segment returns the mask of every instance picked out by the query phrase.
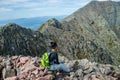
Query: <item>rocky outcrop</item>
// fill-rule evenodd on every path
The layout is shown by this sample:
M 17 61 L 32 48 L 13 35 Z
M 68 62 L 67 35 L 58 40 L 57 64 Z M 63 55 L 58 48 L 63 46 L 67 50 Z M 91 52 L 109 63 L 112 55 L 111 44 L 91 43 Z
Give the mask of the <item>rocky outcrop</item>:
M 63 63 L 70 67 L 73 67 L 74 69 L 74 70 L 70 72 L 70 73 L 49 71 L 45 69 L 42 67 L 41 66 L 39 60 L 40 62 L 40 58 L 38 57 L 32 57 L 28 56 L 30 57 L 22 56 L 14 56 L 12 57 L 6 58 L 4 57 L 2 62 L 0 64 L 5 64 L 7 60 L 8 63 L 8 59 L 12 64 L 13 62 L 13 65 L 6 65 L 4 69 L 8 68 L 9 67 L 11 66 L 11 70 L 17 69 L 15 70 L 17 70 L 17 75 L 10 77 L 11 74 L 7 74 L 7 76 L 3 79 L 6 80 L 30 80 L 28 79 L 33 80 L 62 80 L 62 79 L 69 80 L 116 80 L 114 79 L 119 80 L 120 78 L 120 71 L 118 67 L 117 66 L 113 66 L 108 64 L 104 65 L 105 64 L 99 64 L 94 62 L 90 62 L 90 61 L 86 59 L 78 60 L 72 60 L 70 61 L 65 58 L 64 59 L 61 55 L 60 60 L 62 60 L 61 57 L 63 58 L 65 62 Z M 3 74 L 4 72 L 4 71 L 3 69 Z
M 52 25 L 52 27 L 61 28 L 61 23 L 57 20 L 54 18 L 53 18 L 49 20 L 38 29 L 39 31 L 43 33 L 44 32 L 48 29 L 51 28 Z
M 46 51 L 46 46 L 44 40 L 45 39 L 41 33 L 36 31 L 33 31 L 29 29 L 23 28 L 20 26 L 16 24 L 8 24 L 4 26 L 0 29 L 0 55 L 6 56 L 7 55 L 29 55 L 33 56 L 40 55 Z
M 120 13 L 119 10 L 120 9 L 119 2 L 107 1 L 93 1 L 88 4 L 85 7 L 81 8 L 69 16 L 64 19 L 63 21 L 59 22 L 55 20 L 52 20 L 45 22 L 40 30 L 40 32 L 44 35 L 48 37 L 48 39 L 56 41 L 59 45 L 59 51 L 63 54 L 70 59 L 79 59 L 86 58 L 92 61 L 96 61 L 102 63 L 106 63 L 118 65 L 120 64 L 120 54 L 119 56 L 120 48 L 120 42 L 119 37 L 120 27 L 119 20 L 120 22 L 119 13 Z M 56 25 L 56 26 L 51 25 L 51 21 L 52 22 L 55 22 L 53 24 L 60 24 L 61 26 Z M 42 29 L 43 27 L 45 28 L 43 33 Z

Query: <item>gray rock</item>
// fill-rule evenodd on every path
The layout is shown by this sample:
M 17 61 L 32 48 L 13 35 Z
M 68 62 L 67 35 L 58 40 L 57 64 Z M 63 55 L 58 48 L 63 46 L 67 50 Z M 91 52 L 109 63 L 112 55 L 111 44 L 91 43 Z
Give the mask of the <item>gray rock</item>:
M 85 75 L 83 79 L 84 80 L 90 80 L 90 76 L 92 75 L 89 74 L 87 75 Z
M 1 63 L 0 66 L 0 80 L 3 79 L 2 75 L 2 71 L 4 67 Z
M 78 63 L 82 65 L 82 66 L 86 66 L 89 62 L 89 60 L 87 59 L 83 59 Z M 88 64 L 88 66 L 89 66 L 89 65 Z
M 83 70 L 81 69 L 79 69 L 75 72 L 76 76 L 77 77 L 82 80 L 83 78 Z
M 70 72 L 70 78 L 74 78 L 76 76 L 75 73 L 76 72 Z
M 91 67 L 89 68 L 85 70 L 84 69 L 84 74 L 88 74 L 94 71 L 95 70 Z
M 44 75 L 44 71 L 40 71 L 39 73 L 42 77 Z
M 8 77 L 12 77 L 17 75 L 17 73 L 16 69 L 8 69 L 4 68 L 2 72 L 3 77 L 4 79 Z

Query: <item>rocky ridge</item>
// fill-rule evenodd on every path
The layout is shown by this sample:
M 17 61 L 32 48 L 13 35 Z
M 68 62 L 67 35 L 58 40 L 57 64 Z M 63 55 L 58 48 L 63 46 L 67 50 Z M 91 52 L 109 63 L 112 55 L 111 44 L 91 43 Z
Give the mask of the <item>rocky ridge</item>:
M 120 22 L 119 11 L 120 7 L 119 4 L 120 4 L 119 2 L 109 1 L 92 1 L 84 7 L 79 9 L 75 12 L 69 16 L 64 19 L 63 21 L 59 22 L 54 19 L 52 19 L 43 24 L 43 26 L 38 30 L 50 39 L 56 41 L 59 45 L 59 51 L 70 59 L 76 59 L 86 58 L 92 61 L 96 61 L 96 62 L 113 64 L 118 65 L 120 64 L 120 58 L 119 54 L 120 50 L 120 42 L 119 37 L 120 27 L 119 20 Z M 59 28 L 56 27 L 58 26 L 53 26 L 56 24 L 60 24 Z M 43 32 L 43 27 L 45 27 L 44 31 Z
M 8 24 L 1 28 L 0 31 L 0 55 L 4 56 L 8 55 L 12 56 L 13 55 L 21 55 L 19 54 L 24 55 L 39 56 L 46 51 L 46 46 L 44 41 L 45 37 L 43 37 L 43 36 L 40 32 L 36 31 L 32 31 L 31 29 L 27 29 L 20 26 L 16 24 L 12 23 L 10 24 Z
M 56 72 L 48 71 L 42 67 L 41 66 L 39 60 L 40 62 L 40 58 L 39 57 L 35 57 L 17 56 L 13 56 L 8 58 L 4 57 L 1 57 L 0 64 L 0 74 L 1 72 L 0 76 L 5 80 L 54 80 L 72 80 L 119 80 L 120 78 L 120 73 L 119 68 L 108 64 L 99 64 L 95 62 L 90 62 L 90 61 L 86 59 L 78 60 L 72 60 L 70 61 L 68 60 L 64 57 L 61 58 L 61 56 L 60 56 L 60 60 L 64 59 L 64 64 L 65 64 L 70 67 L 75 67 L 74 71 L 69 72 L 71 73 L 60 72 Z

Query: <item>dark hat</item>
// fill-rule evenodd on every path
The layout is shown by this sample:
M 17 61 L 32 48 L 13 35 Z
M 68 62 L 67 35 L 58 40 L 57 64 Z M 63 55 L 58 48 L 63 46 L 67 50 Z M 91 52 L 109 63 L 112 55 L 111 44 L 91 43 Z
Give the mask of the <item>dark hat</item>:
M 51 46 L 49 47 L 53 48 L 53 49 L 57 47 L 57 43 L 55 42 L 50 42 Z

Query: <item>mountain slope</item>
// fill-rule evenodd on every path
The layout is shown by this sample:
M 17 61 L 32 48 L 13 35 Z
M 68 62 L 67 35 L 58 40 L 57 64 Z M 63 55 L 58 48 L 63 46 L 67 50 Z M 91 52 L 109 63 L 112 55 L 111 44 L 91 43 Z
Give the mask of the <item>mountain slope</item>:
M 29 29 L 24 28 L 16 24 L 8 24 L 6 25 L 0 29 L 0 55 L 4 55 L 4 56 L 8 55 L 12 56 L 10 55 L 28 55 L 35 56 L 39 56 L 46 51 L 45 39 L 41 33 L 34 31 L 33 31 Z
M 120 33 L 119 34 L 120 30 L 120 22 L 119 24 L 120 19 L 119 12 L 120 14 L 119 8 L 120 10 L 119 2 L 105 1 L 99 1 L 101 2 L 96 1 L 92 1 L 92 2 L 85 6 L 84 8 L 80 9 L 65 19 L 64 18 L 63 23 L 65 22 L 69 22 L 71 24 L 70 22 L 74 21 L 79 22 L 77 23 L 83 25 L 84 23 L 84 26 L 92 26 L 93 28 L 96 27 L 96 26 L 94 25 L 98 25 L 97 26 L 98 27 L 105 26 L 107 27 L 108 26 L 115 32 L 118 38 L 120 37 L 119 35 Z
M 71 59 L 76 59 L 76 58 L 80 59 L 83 58 L 87 58 L 92 61 L 96 61 L 101 63 L 105 63 L 116 64 L 116 65 L 120 64 L 120 54 L 119 56 L 120 50 L 120 34 L 120 22 L 119 24 L 120 18 L 119 14 L 120 12 L 120 4 L 119 2 L 107 1 L 93 1 L 88 4 L 85 7 L 81 8 L 63 20 L 64 21 L 59 22 L 61 25 L 60 29 L 52 25 L 48 27 L 49 23 L 50 25 L 49 21 L 45 23 L 42 27 L 46 27 L 46 28 L 43 33 L 43 34 L 48 36 L 50 39 L 55 41 L 58 42 L 59 46 L 59 51 L 66 56 Z M 40 31 L 42 31 L 41 29 Z
M 43 24 L 42 28 L 43 26 L 42 30 L 40 27 L 40 32 L 42 32 L 45 37 L 46 35 L 47 39 L 53 40 L 51 41 L 56 41 L 58 44 L 59 52 L 63 54 L 65 56 L 71 60 L 74 59 L 80 59 L 87 58 L 91 60 L 92 61 L 94 61 L 102 63 L 106 63 L 113 64 L 113 61 L 110 55 L 108 54 L 110 54 L 109 50 L 105 49 L 106 47 L 101 46 L 97 44 L 98 43 L 89 39 L 84 35 L 78 33 L 74 31 L 65 31 L 60 28 L 57 28 L 60 26 L 53 26 L 52 24 L 56 25 L 58 24 L 62 25 L 62 24 L 54 19 L 52 19 L 48 20 L 45 24 Z M 51 23 L 51 22 L 55 22 L 55 23 Z M 57 21 L 59 23 L 56 23 Z
M 70 29 L 73 30 L 72 28 L 76 29 L 77 32 L 79 32 L 87 37 L 91 40 L 95 40 L 99 45 L 104 46 L 111 52 L 112 52 L 113 60 L 115 56 L 117 58 L 117 62 L 120 58 L 119 54 L 120 50 L 120 39 L 119 41 L 120 35 L 119 36 L 120 32 L 120 22 L 119 24 L 120 18 L 119 14 L 120 12 L 120 4 L 119 2 L 107 1 L 100 2 L 96 1 L 93 1 L 87 5 L 81 9 L 80 9 L 71 15 L 67 18 L 62 21 L 63 25 L 66 25 L 62 28 L 69 27 L 66 29 Z M 67 25 L 65 24 L 68 23 Z

